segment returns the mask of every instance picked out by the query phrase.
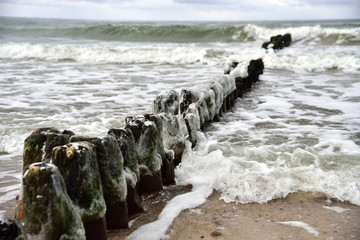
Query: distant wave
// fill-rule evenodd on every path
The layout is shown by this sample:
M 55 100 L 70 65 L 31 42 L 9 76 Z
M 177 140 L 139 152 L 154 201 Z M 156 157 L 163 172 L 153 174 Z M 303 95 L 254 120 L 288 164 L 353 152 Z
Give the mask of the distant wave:
M 177 24 L 123 23 L 124 24 L 107 23 L 105 24 L 99 24 L 75 26 L 59 26 L 55 28 L 37 26 L 9 27 L 4 26 L 0 27 L 0 32 L 11 35 L 18 35 L 23 37 L 27 35 L 32 36 L 40 36 L 71 39 L 82 39 L 108 41 L 147 42 L 193 43 L 210 42 L 223 42 L 254 41 L 258 40 L 265 41 L 274 35 L 288 33 L 292 34 L 293 40 L 298 41 L 317 41 L 323 44 L 360 44 L 360 27 L 356 25 L 344 26 L 334 27 L 336 26 L 326 27 L 319 25 L 304 25 L 293 27 L 278 27 L 274 24 L 271 26 L 264 26 L 253 24 L 231 24 L 211 23 Z
M 75 38 L 95 40 L 110 41 L 144 42 L 173 42 L 177 43 L 200 42 L 231 42 L 240 40 L 247 40 L 247 36 L 243 26 L 221 26 L 217 25 L 213 26 L 209 25 L 168 25 L 133 24 L 109 24 L 77 26 L 50 28 L 45 28 L 36 26 L 21 28 L 8 28 L 4 27 L 0 28 L 0 32 L 5 32 L 9 34 L 20 35 L 28 34 L 29 35 L 34 35 L 38 34 L 43 36 L 65 38 Z
M 330 27 L 323 27 L 319 25 L 311 26 L 307 26 L 289 27 L 281 28 L 275 27 L 273 28 L 265 27 L 249 24 L 244 27 L 244 31 L 248 39 L 252 39 L 269 40 L 270 36 L 281 34 L 290 33 L 292 36 L 292 40 L 295 41 L 312 42 L 324 45 L 328 45 L 332 44 L 339 45 L 349 45 L 360 44 L 360 27 L 351 27 L 353 28 L 345 27 L 338 28 Z

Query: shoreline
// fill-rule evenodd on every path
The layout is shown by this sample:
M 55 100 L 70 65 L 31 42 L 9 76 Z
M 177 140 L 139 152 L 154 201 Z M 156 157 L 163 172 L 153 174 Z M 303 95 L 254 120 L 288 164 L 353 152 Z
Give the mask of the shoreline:
M 173 221 L 166 233 L 168 239 L 176 240 L 187 239 L 222 239 L 235 240 L 244 239 L 248 240 L 257 239 L 293 239 L 297 240 L 304 239 L 360 239 L 360 207 L 351 203 L 327 197 L 323 194 L 300 192 L 291 193 L 287 197 L 275 199 L 265 204 L 253 203 L 241 204 L 233 203 L 226 203 L 218 198 L 222 195 L 215 190 L 208 198 L 205 203 L 195 208 L 182 211 Z M 134 215 L 130 220 L 128 229 L 109 230 L 107 235 L 109 240 L 123 240 L 140 226 L 150 223 L 156 220 L 167 203 L 174 197 L 191 191 L 192 186 L 171 185 L 158 192 L 141 195 L 145 212 Z M 13 219 L 15 208 L 8 207 L 4 212 L 5 217 Z M 308 225 L 308 230 L 302 226 L 292 226 L 295 222 L 304 225 Z
M 193 209 L 184 210 L 176 217 L 166 233 L 167 237 L 162 239 L 180 240 L 185 239 L 226 239 L 230 240 L 249 239 L 297 239 L 360 239 L 360 206 L 334 199 L 329 199 L 323 194 L 317 194 L 302 192 L 291 193 L 285 198 L 275 199 L 265 204 L 253 203 L 243 204 L 227 203 L 219 199 L 221 193 L 214 191 L 205 203 Z M 140 226 L 155 221 L 168 201 L 175 196 L 191 191 L 191 186 L 184 186 L 172 185 L 161 191 L 143 196 L 144 205 L 146 209 L 145 213 L 134 216 L 131 220 L 129 229 L 121 229 L 108 232 L 108 240 L 123 240 Z M 293 225 L 299 224 L 304 226 L 293 226 L 285 224 L 287 222 Z M 307 225 L 308 229 L 303 228 Z
M 219 200 L 220 193 L 215 192 L 207 199 L 206 203 L 194 209 L 183 211 L 175 220 L 167 232 L 169 239 L 227 239 L 231 240 L 240 239 L 309 239 L 360 239 L 360 206 L 355 205 L 348 202 L 342 202 L 335 199 L 328 199 L 325 195 L 300 192 L 290 194 L 285 198 L 275 199 L 265 204 L 253 203 L 244 204 L 226 203 L 222 200 Z
M 143 213 L 139 213 L 131 217 L 129 224 L 129 228 L 125 228 L 108 231 L 107 235 L 109 240 L 117 240 L 124 239 L 139 227 L 146 224 L 150 223 L 156 220 L 163 209 L 170 200 L 177 196 L 191 191 L 192 185 L 185 186 L 175 185 L 165 186 L 164 189 L 150 194 L 145 194 L 141 196 L 142 201 L 143 205 L 145 211 Z

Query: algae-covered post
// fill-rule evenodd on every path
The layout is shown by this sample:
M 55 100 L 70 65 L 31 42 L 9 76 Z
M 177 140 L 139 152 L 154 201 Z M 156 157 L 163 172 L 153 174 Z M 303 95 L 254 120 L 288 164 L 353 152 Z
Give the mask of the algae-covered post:
M 126 180 L 127 186 L 127 199 L 128 215 L 130 216 L 144 211 L 138 192 L 137 184 L 140 178 L 140 172 L 138 163 L 139 161 L 139 156 L 135 148 L 135 140 L 133 136 L 132 131 L 128 129 L 110 129 L 107 134 L 114 136 L 117 140 L 119 146 L 124 160 L 124 172 Z
M 24 143 L 23 162 L 23 175 L 25 172 L 32 163 L 39 162 L 50 162 L 53 147 L 64 145 L 69 143 L 69 138 L 75 134 L 71 131 L 65 130 L 62 132 L 54 128 L 40 128 L 33 131 L 31 135 L 26 138 Z
M 177 91 L 173 90 L 172 90 L 166 95 L 158 95 L 154 101 L 153 104 L 153 110 L 154 114 L 163 113 L 165 113 L 171 115 L 177 115 L 179 112 L 179 95 Z
M 127 189 L 125 177 L 123 170 L 123 157 L 117 141 L 114 136 L 108 135 L 102 138 L 96 137 L 73 136 L 70 140 L 72 142 L 78 142 L 85 141 L 94 144 L 96 148 L 96 156 L 101 179 L 102 187 L 107 210 L 106 211 L 106 216 L 107 228 L 109 229 L 128 228 L 128 211 L 126 199 L 127 193 Z
M 22 174 L 24 174 L 27 170 L 31 164 L 39 162 L 50 162 L 52 151 L 54 147 L 63 145 L 69 143 L 69 138 L 75 134 L 68 130 L 60 131 L 55 128 L 38 128 L 33 131 L 24 141 L 23 159 Z M 15 218 L 20 221 L 24 219 L 23 198 L 22 192 L 20 192 L 19 199 L 18 197 L 15 212 Z
M 236 97 L 241 97 L 245 91 L 249 90 L 263 72 L 264 66 L 261 58 L 245 64 L 233 61 L 229 66 L 229 74 L 216 76 L 209 84 L 201 84 L 189 89 L 182 89 L 180 93 L 172 89 L 167 95 L 158 96 L 153 103 L 154 114 L 126 117 L 124 129 L 110 129 L 105 137 L 91 137 L 77 136 L 71 131 L 60 131 L 53 128 L 38 128 L 25 140 L 23 162 L 23 189 L 25 216 L 25 228 L 27 236 L 40 235 L 42 239 L 58 239 L 62 237 L 70 239 L 107 239 L 106 229 L 127 228 L 130 216 L 143 211 L 140 194 L 149 193 L 163 189 L 163 185 L 174 183 L 174 167 L 180 163 L 187 140 L 194 146 L 197 142 L 197 132 L 204 128 L 207 123 L 220 120 L 222 113 L 227 111 L 234 105 Z
M 63 179 L 57 167 L 52 164 L 39 162 L 31 165 L 24 175 L 23 183 L 24 187 L 24 199 L 25 221 L 25 229 L 28 235 L 33 239 L 45 239 L 49 240 L 68 239 L 70 240 L 85 239 L 85 230 L 80 216 L 68 195 L 66 189 Z
M 60 172 L 64 179 L 68 195 L 79 210 L 85 229 L 87 239 L 97 239 L 99 240 L 106 239 L 106 225 L 105 218 L 106 206 L 103 194 L 100 176 L 96 156 L 96 149 L 95 145 L 87 142 L 74 142 L 67 145 L 57 147 L 53 149 L 52 158 L 52 163 L 58 167 Z
M 185 120 L 181 115 L 171 115 L 163 113 L 159 114 L 161 118 L 163 127 L 162 133 L 164 148 L 169 151 L 173 151 L 173 156 L 169 155 L 167 159 L 171 165 L 172 164 L 176 166 L 180 163 L 183 152 L 185 148 L 185 142 L 188 137 L 188 133 Z M 173 178 L 168 180 L 173 181 Z
M 160 190 L 163 188 L 162 179 L 161 168 L 163 161 L 165 158 L 165 153 L 162 138 L 162 123 L 160 117 L 156 115 L 147 115 L 143 116 L 131 116 L 126 118 L 126 122 L 125 129 L 130 129 L 135 139 L 135 148 L 139 156 L 140 179 L 138 185 L 138 190 L 140 194 L 145 193 L 150 193 L 154 191 Z

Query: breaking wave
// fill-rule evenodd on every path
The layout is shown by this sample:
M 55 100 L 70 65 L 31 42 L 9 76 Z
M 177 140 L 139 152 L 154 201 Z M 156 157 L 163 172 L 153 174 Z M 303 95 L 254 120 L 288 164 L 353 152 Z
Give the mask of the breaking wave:
M 27 36 L 38 38 L 44 37 L 49 38 L 73 39 L 109 41 L 142 42 L 155 42 L 160 43 L 164 42 L 175 43 L 190 43 L 223 42 L 221 43 L 246 41 L 267 40 L 272 36 L 278 34 L 291 33 L 294 41 L 319 41 L 323 44 L 355 44 L 360 42 L 360 26 L 358 22 L 351 22 L 343 21 L 341 25 L 333 23 L 302 22 L 285 25 L 278 22 L 258 22 L 254 23 L 236 22 L 220 23 L 222 22 L 147 22 L 114 22 L 70 21 L 66 24 L 58 24 L 54 29 L 54 22 L 49 23 L 39 19 L 27 24 L 21 21 L 21 27 L 19 27 L 18 19 L 5 19 L 5 24 L 0 27 L 0 31 L 5 35 L 22 37 Z

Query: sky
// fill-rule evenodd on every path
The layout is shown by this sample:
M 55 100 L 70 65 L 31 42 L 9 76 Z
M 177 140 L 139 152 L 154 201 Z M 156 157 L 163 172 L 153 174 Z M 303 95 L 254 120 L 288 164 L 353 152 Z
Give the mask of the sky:
M 25 17 L 54 18 L 108 20 L 134 20 L 195 21 L 243 21 L 266 20 L 307 20 L 330 19 L 349 19 L 360 18 L 360 0 L 0 0 L 0 16 Z

